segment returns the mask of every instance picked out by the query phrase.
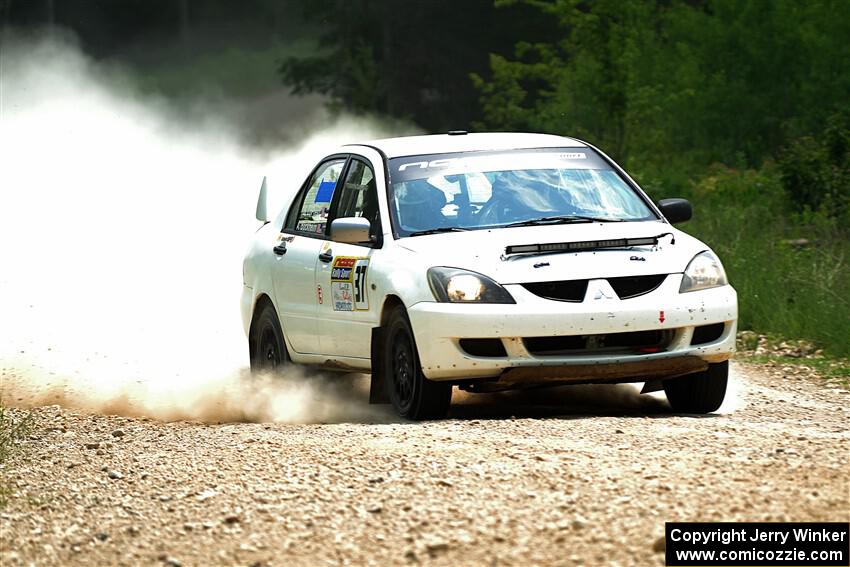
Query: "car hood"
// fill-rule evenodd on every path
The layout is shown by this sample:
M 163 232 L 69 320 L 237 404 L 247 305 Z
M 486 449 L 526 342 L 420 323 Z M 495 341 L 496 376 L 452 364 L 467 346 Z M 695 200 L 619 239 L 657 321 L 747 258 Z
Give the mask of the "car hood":
M 397 241 L 397 246 L 422 256 L 415 261 L 425 266 L 448 266 L 472 270 L 488 276 L 503 284 L 576 279 L 585 279 L 683 272 L 694 255 L 709 248 L 699 241 L 661 221 L 640 221 L 642 222 L 597 223 L 509 228 L 448 233 L 403 238 Z M 658 246 L 637 246 L 626 249 L 610 249 L 546 254 L 504 255 L 506 246 L 517 245 L 573 242 L 660 236 Z

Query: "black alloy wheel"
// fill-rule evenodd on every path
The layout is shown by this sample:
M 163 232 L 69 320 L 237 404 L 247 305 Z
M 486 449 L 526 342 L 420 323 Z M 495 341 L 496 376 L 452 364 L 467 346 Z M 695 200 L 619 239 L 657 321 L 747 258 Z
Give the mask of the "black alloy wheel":
M 285 344 L 284 337 L 276 312 L 270 303 L 265 303 L 255 316 L 252 322 L 249 334 L 250 363 L 252 372 L 273 372 L 280 371 L 290 360 Z
M 384 366 L 390 400 L 400 416 L 412 420 L 440 419 L 446 417 L 451 401 L 452 387 L 450 383 L 432 381 L 426 378 L 422 372 L 412 330 L 406 314 L 403 308 L 397 307 L 390 316 L 384 346 Z

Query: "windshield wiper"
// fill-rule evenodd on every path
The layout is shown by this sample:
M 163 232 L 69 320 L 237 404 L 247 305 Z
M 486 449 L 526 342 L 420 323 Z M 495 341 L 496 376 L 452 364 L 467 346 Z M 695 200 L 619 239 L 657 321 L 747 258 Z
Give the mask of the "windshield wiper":
M 409 233 L 407 236 L 416 236 L 433 234 L 449 232 L 457 232 L 468 231 L 469 229 L 458 227 L 438 227 L 430 229 L 418 231 Z
M 623 222 L 623 219 L 574 215 L 563 215 L 559 216 L 551 216 L 514 222 L 502 226 L 506 227 L 529 226 L 540 225 L 577 223 L 584 222 Z

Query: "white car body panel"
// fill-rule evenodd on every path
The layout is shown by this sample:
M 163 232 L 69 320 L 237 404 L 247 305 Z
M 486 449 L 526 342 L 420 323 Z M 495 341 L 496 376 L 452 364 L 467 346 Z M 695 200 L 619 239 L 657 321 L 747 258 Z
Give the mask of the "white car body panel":
M 563 137 L 528 134 L 472 134 L 464 136 L 430 136 L 392 139 L 342 147 L 327 155 L 351 153 L 371 161 L 377 185 L 383 240 L 381 249 L 295 235 L 280 234 L 286 209 L 258 231 L 244 261 L 245 284 L 241 302 L 243 324 L 247 335 L 257 302 L 264 296 L 273 304 L 283 327 L 287 349 L 294 362 L 340 369 L 371 370 L 371 330 L 380 326 L 387 298 L 399 298 L 407 311 L 416 340 L 422 371 L 431 380 L 456 380 L 497 377 L 510 370 L 539 368 L 541 372 L 518 376 L 540 381 L 546 373 L 564 382 L 593 378 L 593 367 L 620 382 L 632 378 L 601 369 L 630 363 L 663 364 L 679 359 L 705 363 L 727 360 L 733 352 L 737 322 L 737 296 L 731 285 L 679 294 L 683 271 L 695 255 L 710 248 L 663 220 L 519 227 L 394 238 L 389 212 L 384 158 L 481 149 L 588 147 L 586 143 Z M 534 337 L 586 335 L 670 329 L 671 339 L 663 352 L 620 354 L 593 353 L 552 356 L 531 353 L 522 338 Z M 495 280 L 511 294 L 517 304 L 462 304 L 437 302 L 427 280 L 427 270 L 436 265 L 476 271 Z M 319 253 L 329 248 L 335 257 L 369 258 L 365 290 L 369 309 L 342 311 L 333 309 L 331 273 L 334 265 L 317 260 Z M 658 245 L 541 255 L 505 255 L 505 246 L 659 236 Z M 555 301 L 532 294 L 521 283 L 590 279 L 584 302 Z M 659 288 L 638 297 L 620 300 L 605 278 L 669 273 Z M 501 340 L 507 356 L 491 357 L 472 356 L 458 345 L 462 338 Z M 722 335 L 706 344 L 690 345 L 695 326 L 723 323 Z M 287 254 L 275 255 L 271 250 L 282 239 L 287 240 Z M 576 374 L 554 368 L 576 368 Z M 615 163 L 612 167 L 632 181 Z

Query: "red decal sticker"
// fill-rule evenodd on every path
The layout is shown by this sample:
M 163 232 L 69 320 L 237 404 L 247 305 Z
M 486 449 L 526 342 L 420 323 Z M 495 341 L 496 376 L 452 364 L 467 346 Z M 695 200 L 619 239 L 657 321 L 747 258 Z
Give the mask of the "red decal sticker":
M 317 290 L 316 288 L 317 295 L 317 299 L 319 304 L 323 304 L 323 293 L 321 285 L 317 285 Z
M 660 323 L 664 323 L 665 319 L 665 316 L 664 311 L 660 311 L 659 314 L 659 321 Z

